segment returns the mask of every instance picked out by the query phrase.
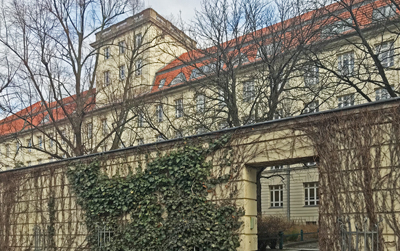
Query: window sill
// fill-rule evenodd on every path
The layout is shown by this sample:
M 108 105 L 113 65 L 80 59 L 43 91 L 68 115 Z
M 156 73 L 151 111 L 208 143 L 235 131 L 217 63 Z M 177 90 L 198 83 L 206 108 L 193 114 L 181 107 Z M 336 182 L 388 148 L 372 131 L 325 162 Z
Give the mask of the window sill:
M 269 207 L 269 209 L 283 209 L 283 206 L 279 207 Z
M 318 205 L 305 205 L 302 207 L 319 207 L 319 203 Z

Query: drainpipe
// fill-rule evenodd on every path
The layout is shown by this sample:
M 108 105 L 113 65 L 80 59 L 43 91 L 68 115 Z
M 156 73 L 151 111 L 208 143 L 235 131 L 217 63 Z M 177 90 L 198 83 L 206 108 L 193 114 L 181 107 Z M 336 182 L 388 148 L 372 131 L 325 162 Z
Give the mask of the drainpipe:
M 290 215 L 291 211 L 290 206 L 290 168 L 288 165 L 287 172 L 287 219 L 290 220 Z

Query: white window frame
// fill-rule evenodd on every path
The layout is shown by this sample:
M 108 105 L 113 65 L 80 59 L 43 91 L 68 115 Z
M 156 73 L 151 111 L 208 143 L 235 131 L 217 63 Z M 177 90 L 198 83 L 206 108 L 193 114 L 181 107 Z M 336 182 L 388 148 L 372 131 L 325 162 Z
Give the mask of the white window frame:
M 175 112 L 176 118 L 184 117 L 183 116 L 184 112 L 183 105 L 183 100 L 182 98 L 180 99 L 175 100 Z
M 314 113 L 319 111 L 319 101 L 317 100 L 310 102 L 305 108 L 303 112 L 303 114 L 307 114 Z
M 353 106 L 355 101 L 355 97 L 354 94 L 349 94 L 347 95 L 343 95 L 345 96 L 338 97 L 338 108 L 348 107 L 349 106 Z
M 184 82 L 186 79 L 185 75 L 182 73 L 180 73 L 171 81 L 170 86 L 178 84 Z
M 135 66 L 135 70 L 136 68 L 135 72 L 136 76 L 138 76 L 142 75 L 142 71 L 143 63 L 142 59 L 138 59 L 137 61 L 136 59 Z
M 28 139 L 27 148 L 28 146 L 28 152 L 31 152 L 32 150 L 32 138 L 30 139 Z
M 126 50 L 126 45 L 124 39 L 122 42 L 121 40 L 118 44 L 119 48 L 119 54 L 124 54 Z
M 319 82 L 319 67 L 318 67 L 314 65 L 309 65 L 305 67 L 304 74 L 304 82 L 306 87 L 314 86 L 318 84 Z
M 305 190 L 304 197 L 304 205 L 307 206 L 315 206 L 319 205 L 319 191 L 318 182 L 307 182 L 309 183 L 304 183 L 304 192 Z M 314 197 L 311 196 L 312 192 L 314 195 Z
M 205 95 L 203 94 L 198 94 L 196 98 L 196 111 L 200 113 L 204 113 L 205 111 Z
M 383 100 L 391 98 L 390 94 L 389 93 L 386 88 L 380 88 L 375 90 L 375 97 L 376 101 Z
M 104 50 L 104 60 L 108 60 L 109 59 L 111 55 L 110 51 L 110 47 L 105 47 Z
M 139 112 L 138 115 L 138 127 L 143 127 L 144 125 L 144 114 L 143 112 Z
M 157 105 L 156 106 L 156 110 L 157 122 L 163 122 L 163 105 L 161 104 Z
M 165 139 L 162 134 L 160 134 L 156 136 L 156 142 L 160 142 L 165 141 Z
M 255 100 L 255 85 L 254 81 L 248 81 L 243 83 L 243 101 L 246 102 L 250 102 Z
M 381 65 L 386 68 L 390 67 L 394 65 L 394 50 L 393 41 L 389 41 L 380 44 L 376 46 L 376 53 L 380 62 L 381 62 Z
M 142 44 L 142 34 L 140 33 L 138 34 L 136 34 L 135 37 L 135 44 L 137 48 L 141 46 Z
M 108 128 L 107 119 L 103 119 L 102 121 L 101 119 L 102 127 L 102 133 L 103 135 L 107 135 L 108 133 Z
M 104 86 L 109 86 L 110 84 L 110 71 L 105 71 L 104 74 Z
M 125 65 L 121 65 L 120 67 L 119 65 L 119 76 L 120 80 L 124 80 L 125 78 Z
M 92 141 L 91 140 L 93 136 L 93 123 L 90 122 L 86 124 L 86 133 L 88 141 Z
M 279 208 L 283 207 L 283 185 L 271 185 L 269 186 L 270 190 L 270 204 L 271 208 Z
M 38 148 L 41 149 L 43 148 L 43 140 L 42 136 L 37 136 L 38 142 Z
M 352 51 L 339 55 L 338 56 L 338 69 L 341 75 L 344 76 L 349 76 L 353 75 L 354 71 L 354 52 Z

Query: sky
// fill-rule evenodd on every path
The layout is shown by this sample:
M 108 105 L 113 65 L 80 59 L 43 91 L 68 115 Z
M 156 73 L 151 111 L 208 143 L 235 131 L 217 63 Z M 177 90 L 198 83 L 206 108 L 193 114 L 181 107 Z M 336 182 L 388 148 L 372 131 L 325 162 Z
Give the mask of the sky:
M 200 9 L 201 0 L 145 0 L 145 7 L 151 7 L 162 16 L 168 19 L 170 19 L 172 16 L 176 18 L 180 15 L 185 22 L 189 22 L 193 18 L 195 13 L 195 9 L 201 10 Z

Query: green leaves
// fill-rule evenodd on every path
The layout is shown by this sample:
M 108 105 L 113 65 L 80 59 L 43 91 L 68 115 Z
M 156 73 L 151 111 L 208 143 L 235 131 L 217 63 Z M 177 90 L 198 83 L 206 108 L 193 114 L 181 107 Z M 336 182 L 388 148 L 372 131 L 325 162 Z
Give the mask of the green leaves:
M 131 173 L 126 177 L 117 177 L 109 178 L 101 172 L 98 160 L 88 164 L 79 163 L 68 171 L 68 176 L 71 184 L 77 195 L 79 204 L 86 213 L 86 224 L 91 235 L 91 239 L 94 251 L 97 243 L 97 234 L 95 224 L 99 222 L 104 222 L 113 227 L 114 236 L 109 246 L 111 250 L 191 250 L 195 247 L 201 247 L 206 250 L 235 250 L 239 245 L 239 237 L 236 233 L 242 224 L 238 220 L 242 212 L 232 205 L 219 206 L 213 203 L 207 203 L 207 187 L 211 187 L 229 180 L 230 174 L 213 179 L 208 178 L 213 166 L 205 162 L 206 155 L 219 148 L 228 142 L 229 137 L 224 137 L 210 144 L 209 149 L 187 146 L 181 150 L 157 157 L 154 161 L 148 163 L 145 169 L 135 175 Z M 123 227 L 118 224 L 128 213 L 131 219 L 128 224 Z

